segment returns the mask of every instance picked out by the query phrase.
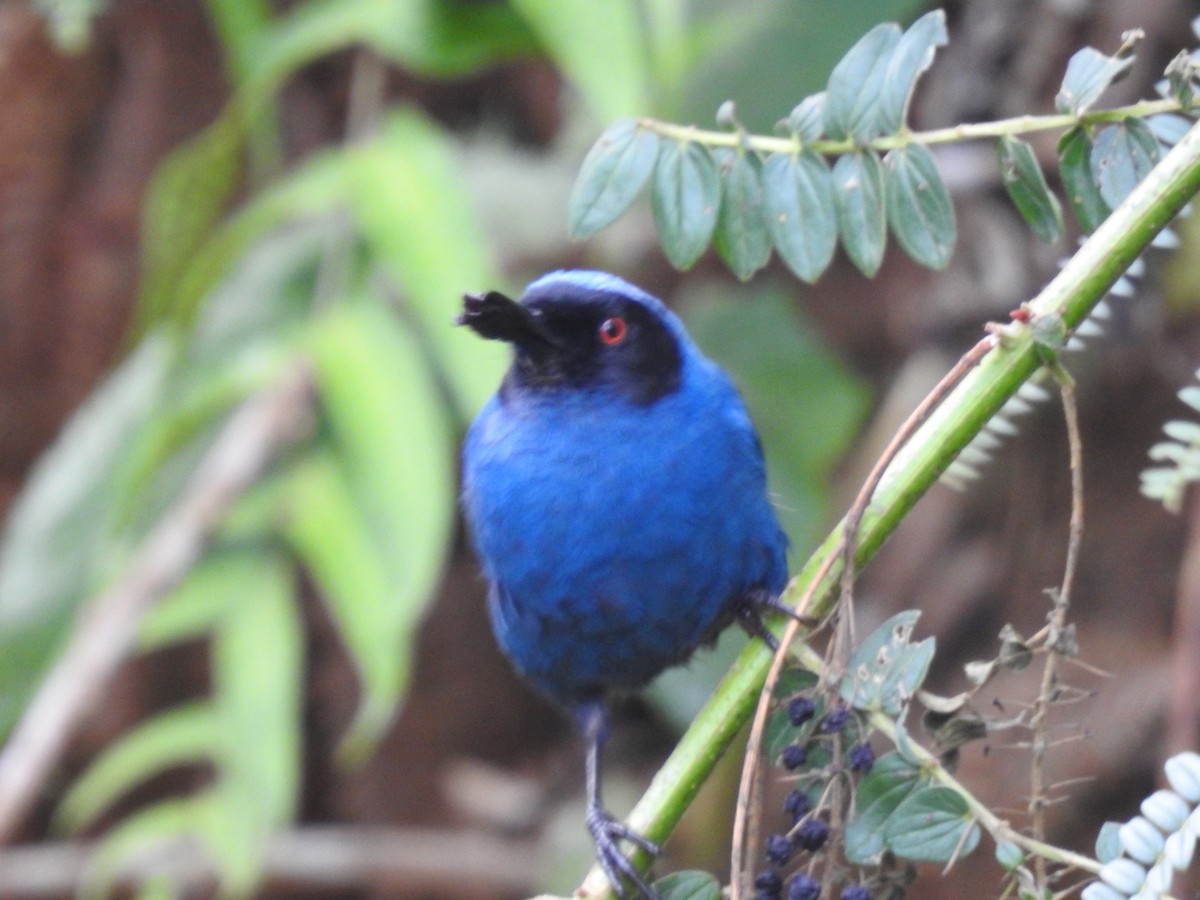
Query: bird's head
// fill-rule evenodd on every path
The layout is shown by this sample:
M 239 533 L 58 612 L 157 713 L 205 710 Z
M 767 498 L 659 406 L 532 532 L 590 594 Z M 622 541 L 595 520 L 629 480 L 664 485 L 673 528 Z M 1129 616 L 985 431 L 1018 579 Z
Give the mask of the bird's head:
M 464 296 L 464 310 L 457 320 L 485 338 L 507 341 L 514 346 L 514 362 L 505 383 L 507 389 L 547 392 L 568 389 L 610 389 L 634 403 L 646 405 L 676 390 L 680 384 L 688 339 L 679 321 L 658 300 L 617 277 L 600 272 L 562 271 L 549 274 L 531 284 L 519 303 L 496 291 Z

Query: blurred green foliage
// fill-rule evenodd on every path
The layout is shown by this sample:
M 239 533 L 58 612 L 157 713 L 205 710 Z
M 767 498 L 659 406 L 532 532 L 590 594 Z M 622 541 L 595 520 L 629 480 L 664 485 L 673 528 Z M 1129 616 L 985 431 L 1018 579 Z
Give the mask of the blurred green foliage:
M 225 50 L 232 97 L 218 118 L 163 161 L 144 202 L 142 273 L 134 339 L 123 362 L 74 417 L 39 463 L 0 535 L 0 735 L 12 727 L 65 642 L 81 603 L 121 577 L 139 543 L 176 501 L 232 411 L 303 364 L 313 373 L 316 421 L 310 438 L 287 452 L 221 523 L 205 556 L 142 624 L 140 650 L 205 638 L 213 674 L 211 694 L 150 717 L 107 749 L 70 789 L 57 815 L 61 829 L 88 828 L 128 791 L 165 769 L 205 763 L 215 776 L 202 791 L 145 805 L 110 830 L 92 868 L 92 891 L 103 893 L 128 854 L 172 835 L 197 835 L 219 866 L 227 893 L 248 893 L 257 881 L 264 839 L 295 814 L 300 778 L 303 633 L 296 592 L 301 571 L 315 583 L 360 678 L 360 712 L 341 746 L 344 761 L 360 760 L 393 718 L 407 690 L 416 626 L 438 582 L 451 537 L 455 487 L 454 436 L 496 386 L 505 362 L 503 349 L 471 338 L 450 324 L 462 291 L 504 286 L 449 136 L 417 108 L 403 107 L 384 112 L 366 134 L 289 166 L 276 122 L 278 91 L 298 70 L 327 55 L 352 48 L 424 77 L 453 77 L 523 55 L 544 52 L 572 81 L 587 110 L 597 117 L 678 109 L 694 92 L 699 61 L 732 52 L 731 36 L 761 34 L 822 8 L 817 2 L 780 10 L 756 3 L 708 9 L 682 0 L 513 0 L 510 4 L 420 0 L 303 0 L 278 13 L 267 0 L 208 0 L 212 21 Z M 789 532 L 806 545 L 825 514 L 823 476 L 862 415 L 863 394 L 811 337 L 781 292 L 771 291 L 749 302 L 705 301 L 688 312 L 698 339 L 738 377 L 761 428 Z M 850 38 L 870 21 L 914 4 L 856 4 L 853 15 L 829 18 Z M 759 86 L 779 85 L 794 94 L 795 73 L 822 57 L 793 50 Z M 93 4 L 45 3 L 73 34 L 87 34 Z M 840 44 L 815 40 L 808 22 L 801 45 Z

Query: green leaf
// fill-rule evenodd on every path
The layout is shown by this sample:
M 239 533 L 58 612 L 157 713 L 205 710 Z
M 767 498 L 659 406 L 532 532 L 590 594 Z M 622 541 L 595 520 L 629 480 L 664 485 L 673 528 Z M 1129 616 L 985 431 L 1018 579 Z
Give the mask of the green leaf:
M 453 393 L 460 418 L 470 420 L 492 394 L 508 362 L 507 350 L 493 342 L 481 342 L 465 329 L 448 327 L 465 291 L 483 290 L 497 285 L 499 276 L 455 158 L 455 148 L 439 128 L 417 110 L 405 109 L 388 116 L 376 139 L 349 150 L 342 160 L 352 206 L 368 245 L 402 289 L 407 309 L 414 314 Z
M 660 150 L 652 184 L 652 209 L 665 254 L 676 268 L 685 269 L 691 267 L 705 250 L 715 229 L 720 202 L 721 186 L 715 163 L 705 147 L 693 142 L 664 141 Z
M 905 798 L 888 818 L 884 830 L 885 842 L 894 853 L 909 860 L 942 863 L 968 855 L 979 844 L 980 830 L 973 820 L 966 802 L 959 793 L 948 787 L 932 786 L 918 789 Z
M 887 182 L 886 191 L 888 220 L 893 234 L 910 257 L 927 268 L 941 269 L 948 263 L 953 252 L 956 235 L 955 215 L 952 203 L 929 149 L 919 144 L 911 144 L 889 151 L 883 162 Z
M 136 853 L 143 853 L 149 848 L 172 839 L 196 833 L 198 827 L 206 818 L 215 819 L 219 814 L 218 804 L 212 789 L 184 798 L 170 798 L 140 809 L 123 820 L 106 833 L 98 848 L 92 854 L 81 880 L 79 896 L 87 898 L 105 898 L 113 895 L 113 884 L 119 875 L 123 862 Z
M 918 78 L 932 65 L 937 48 L 945 46 L 948 40 L 944 10 L 936 9 L 922 16 L 905 31 L 892 53 L 881 87 L 879 119 L 883 133 L 897 132 L 905 123 L 909 104 Z
M 198 637 L 212 630 L 230 605 L 253 593 L 258 581 L 264 574 L 261 555 L 262 547 L 249 546 L 211 552 L 190 571 L 184 581 L 152 608 L 140 624 L 139 649 L 143 651 Z
M 895 752 L 884 755 L 876 761 L 869 774 L 860 781 L 855 793 L 855 811 L 845 830 L 845 851 L 848 862 L 858 865 L 875 865 L 888 845 L 885 836 L 890 820 L 902 803 L 925 784 L 919 768 L 906 761 Z
M 634 201 L 651 175 L 659 149 L 659 139 L 655 133 L 641 126 L 636 119 L 627 118 L 616 121 L 606 129 L 585 157 L 569 199 L 569 229 L 573 238 L 582 239 L 591 236 L 615 221 Z
M 1106 126 L 1098 132 L 1091 153 L 1091 170 L 1104 201 L 1112 208 L 1118 206 L 1146 176 L 1161 157 L 1158 141 L 1147 124 L 1135 118 L 1127 118 L 1119 123 Z
M 784 123 L 788 130 L 804 144 L 819 139 L 824 129 L 824 107 L 826 95 L 823 91 L 804 98 L 792 111 Z
M 995 852 L 996 860 L 1005 870 L 1010 872 L 1014 871 L 1025 862 L 1025 853 L 1018 845 L 1005 841 L 997 844 Z
M 170 768 L 201 763 L 210 758 L 219 735 L 219 723 L 213 709 L 207 703 L 193 702 L 160 713 L 123 735 L 100 755 L 71 786 L 56 812 L 56 825 L 73 833 L 83 829 L 134 787 Z
M 900 27 L 894 23 L 883 23 L 872 28 L 852 47 L 833 69 L 828 80 L 824 109 L 825 132 L 832 138 L 838 140 L 850 138 L 862 144 L 884 133 L 887 124 L 882 111 L 881 98 L 892 56 L 901 38 Z
M 1059 142 L 1060 172 L 1067 198 L 1083 232 L 1090 235 L 1111 214 L 1111 209 L 1102 197 L 1099 187 L 1093 177 L 1090 160 L 1092 148 L 1091 138 L 1083 128 L 1075 128 L 1067 132 Z
M 933 657 L 935 641 L 932 637 L 914 644 L 909 641 L 920 612 L 916 610 L 906 610 L 891 617 L 863 640 L 852 656 L 839 687 L 842 698 L 857 709 L 880 710 L 893 717 L 900 714 L 923 681 Z
M 997 149 L 1003 183 L 1019 212 L 1039 238 L 1048 242 L 1056 241 L 1061 237 L 1063 225 L 1061 207 L 1057 199 L 1050 190 L 1032 147 L 1026 141 L 1006 135 L 998 141 Z
M 347 753 L 379 735 L 407 687 L 415 629 L 440 573 L 450 537 L 454 506 L 453 451 L 437 389 L 415 339 L 374 302 L 341 309 L 314 324 L 312 348 L 320 397 L 339 456 L 336 475 L 317 465 L 311 504 L 297 520 L 294 533 L 329 596 L 334 617 L 353 654 L 364 681 L 364 696 L 358 718 L 344 748 Z M 349 535 L 331 535 L 338 525 L 320 517 L 327 503 L 333 516 L 345 521 Z M 343 557 L 318 544 L 357 542 L 359 547 L 342 547 Z M 364 567 L 361 575 L 352 571 L 356 561 Z
M 155 325 L 189 307 L 178 294 L 179 284 L 200 248 L 207 241 L 230 204 L 241 174 L 245 135 L 244 123 L 239 109 L 230 107 L 208 127 L 176 148 L 156 170 L 147 189 L 141 233 L 141 248 L 143 272 L 135 317 L 137 331 L 142 334 Z
M 527 20 L 559 67 L 576 85 L 600 120 L 605 121 L 624 116 L 643 114 L 650 109 L 652 89 L 644 26 L 640 6 L 633 0 L 609 0 L 601 4 L 590 0 L 513 0 L 513 6 Z
M 675 872 L 655 881 L 652 886 L 657 890 L 660 900 L 719 900 L 721 892 L 719 884 L 711 874 L 702 871 L 689 870 Z
M 839 230 L 843 244 L 852 261 L 868 277 L 874 276 L 881 265 L 886 244 L 886 204 L 883 171 L 878 155 L 871 151 L 860 151 L 839 157 L 832 170 Z
M 124 462 L 153 411 L 165 383 L 171 352 L 164 335 L 145 338 L 73 415 L 50 448 L 38 459 L 21 492 L 11 505 L 0 539 L 0 736 L 11 727 L 41 679 L 52 658 L 70 630 L 77 607 L 123 559 L 123 543 L 113 534 L 114 514 Z
M 766 161 L 763 172 L 767 221 L 773 242 L 781 257 L 797 276 L 810 283 L 815 282 L 829 264 L 836 246 L 837 222 L 831 174 L 823 159 L 811 151 L 805 150 L 798 154 L 772 154 Z
M 754 153 L 739 150 L 725 150 L 720 155 L 720 172 L 723 179 L 723 194 L 714 237 L 714 243 L 721 257 L 740 280 L 746 281 L 769 261 L 771 250 L 771 239 L 764 216 L 764 196 L 760 160 Z
M 260 574 L 252 589 L 228 607 L 215 635 L 212 653 L 215 710 L 219 719 L 215 760 L 219 771 L 221 795 L 236 824 L 237 840 L 223 842 L 222 867 L 230 893 L 247 893 L 257 879 L 266 838 L 293 817 L 299 796 L 304 633 L 295 600 L 290 569 L 278 554 L 259 557 Z
M 1108 56 L 1090 47 L 1085 47 L 1076 52 L 1070 59 L 1060 90 L 1055 99 L 1056 109 L 1061 113 L 1078 115 L 1090 108 L 1108 86 L 1127 73 L 1134 61 L 1134 56 L 1114 57 Z

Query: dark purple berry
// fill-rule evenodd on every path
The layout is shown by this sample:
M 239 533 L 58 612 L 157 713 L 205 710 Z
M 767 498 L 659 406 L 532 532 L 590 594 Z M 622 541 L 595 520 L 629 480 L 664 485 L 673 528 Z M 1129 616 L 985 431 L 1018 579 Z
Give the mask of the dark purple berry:
M 820 883 L 805 873 L 798 873 L 788 882 L 787 900 L 819 900 L 820 892 Z
M 771 865 L 782 866 L 786 864 L 791 857 L 795 849 L 792 839 L 783 834 L 771 834 L 766 841 L 766 858 Z
M 825 715 L 820 724 L 820 730 L 825 733 L 834 733 L 840 731 L 845 724 L 849 717 L 850 713 L 849 709 L 844 706 L 838 706 Z
M 808 851 L 817 851 L 824 845 L 828 836 L 828 825 L 821 819 L 814 816 L 802 822 L 796 832 L 794 838 L 795 846 Z
M 859 885 L 851 885 L 844 888 L 841 894 L 841 900 L 871 900 L 871 896 L 869 891 L 865 886 Z
M 861 743 L 852 747 L 848 754 L 848 760 L 852 771 L 868 775 L 875 761 L 875 755 L 870 745 L 866 743 Z
M 815 713 L 816 708 L 814 702 L 809 698 L 805 696 L 797 696 L 790 701 L 788 707 L 788 714 L 789 720 L 793 726 L 800 727 L 811 718 Z
M 794 822 L 798 821 L 802 818 L 809 812 L 811 805 L 808 795 L 803 789 L 795 789 L 787 796 L 784 806 L 785 811 L 789 814 Z
M 783 766 L 790 771 L 794 770 L 804 765 L 807 759 L 807 747 L 796 744 L 791 744 L 784 748 L 781 758 Z
M 780 896 L 783 885 L 782 878 L 779 873 L 773 870 L 765 870 L 755 877 L 754 884 L 758 897 L 763 898 L 771 897 L 776 899 Z

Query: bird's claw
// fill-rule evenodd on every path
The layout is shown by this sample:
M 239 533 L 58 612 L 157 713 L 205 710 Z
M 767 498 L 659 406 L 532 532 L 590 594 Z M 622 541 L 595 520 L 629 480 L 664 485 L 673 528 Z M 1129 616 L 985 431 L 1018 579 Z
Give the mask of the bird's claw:
M 619 842 L 625 839 L 652 856 L 661 854 L 661 847 L 623 824 L 603 809 L 591 809 L 587 815 L 587 826 L 593 840 L 597 858 L 616 894 L 622 898 L 630 898 L 629 884 L 633 885 L 639 894 L 648 900 L 660 900 L 660 896 L 621 848 Z

